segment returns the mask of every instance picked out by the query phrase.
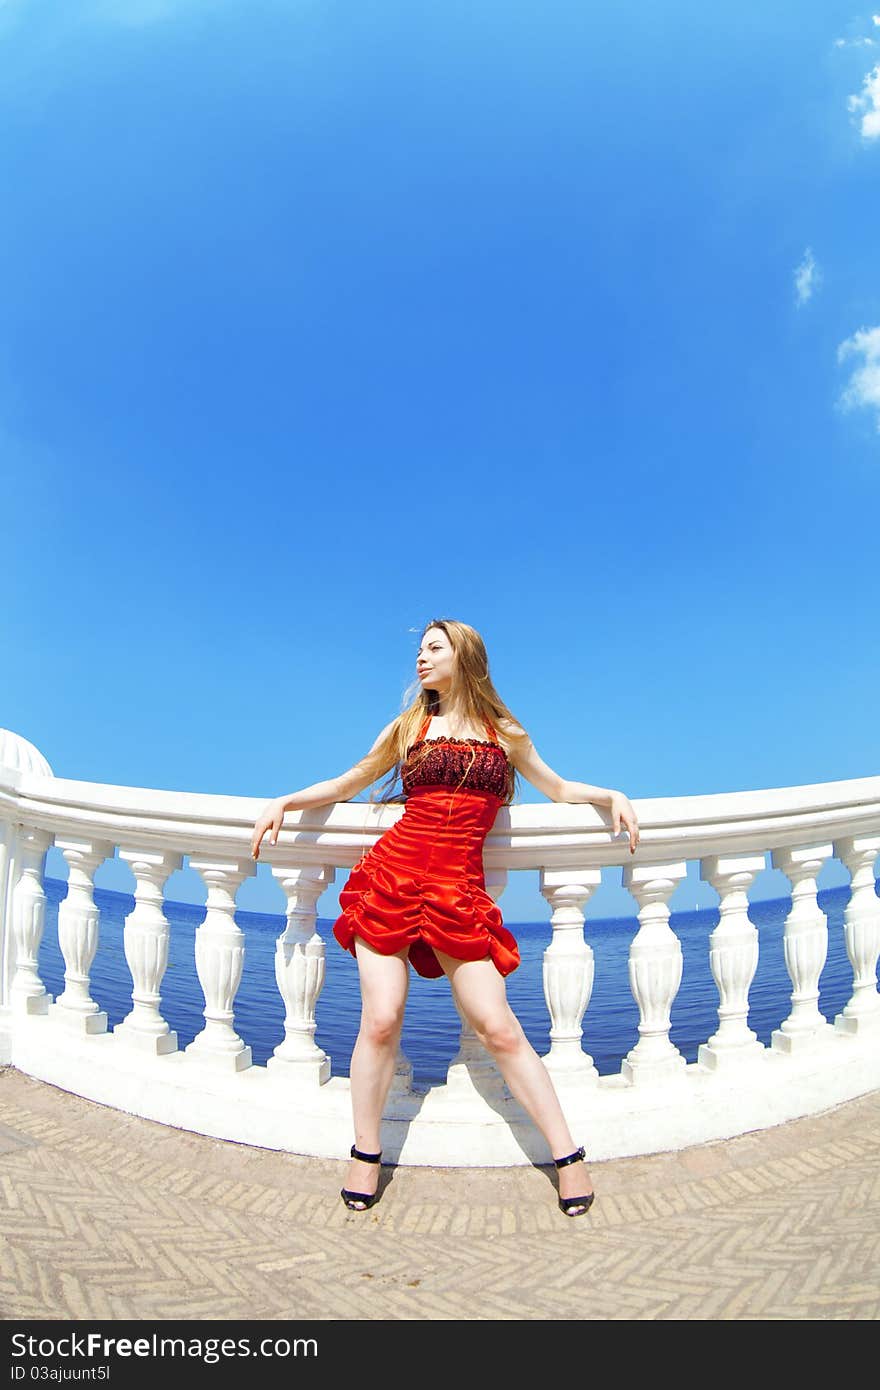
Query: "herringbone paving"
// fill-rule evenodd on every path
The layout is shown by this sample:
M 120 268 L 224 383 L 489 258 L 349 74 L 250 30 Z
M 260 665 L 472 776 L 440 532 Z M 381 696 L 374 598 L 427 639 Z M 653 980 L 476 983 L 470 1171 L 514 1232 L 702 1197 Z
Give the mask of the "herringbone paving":
M 260 1150 L 165 1127 L 72 1096 L 7 1067 L 0 1071 L 0 1314 L 5 1319 L 383 1319 L 387 1320 L 756 1319 L 875 1319 L 880 1308 L 880 1091 L 811 1119 L 700 1148 L 593 1165 L 597 1200 L 589 1216 L 571 1219 L 558 1212 L 552 1169 L 382 1169 L 382 1200 L 367 1213 L 347 1213 L 338 1196 L 347 1165 Z

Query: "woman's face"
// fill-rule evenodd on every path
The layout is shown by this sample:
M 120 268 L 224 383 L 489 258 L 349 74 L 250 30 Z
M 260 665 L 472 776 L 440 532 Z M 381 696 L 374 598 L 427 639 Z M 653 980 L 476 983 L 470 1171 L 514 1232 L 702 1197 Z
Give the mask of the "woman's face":
M 448 693 L 452 686 L 455 663 L 455 655 L 447 634 L 441 628 L 430 628 L 424 634 L 417 656 L 416 667 L 419 680 L 423 689 L 432 689 L 443 695 Z

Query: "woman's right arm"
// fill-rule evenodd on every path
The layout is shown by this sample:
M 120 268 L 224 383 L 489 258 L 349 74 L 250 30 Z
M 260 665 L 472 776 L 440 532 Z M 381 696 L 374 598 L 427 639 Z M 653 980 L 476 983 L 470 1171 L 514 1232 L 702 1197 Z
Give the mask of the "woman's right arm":
M 270 843 L 274 845 L 281 829 L 285 811 L 309 809 L 351 799 L 390 769 L 395 761 L 393 757 L 372 775 L 364 771 L 363 759 L 347 771 L 334 778 L 326 780 L 268 802 L 255 825 L 252 840 L 252 857 L 258 860 L 261 841 L 268 832 Z M 382 731 L 369 751 L 368 757 L 373 754 L 387 737 L 395 721 L 391 721 Z

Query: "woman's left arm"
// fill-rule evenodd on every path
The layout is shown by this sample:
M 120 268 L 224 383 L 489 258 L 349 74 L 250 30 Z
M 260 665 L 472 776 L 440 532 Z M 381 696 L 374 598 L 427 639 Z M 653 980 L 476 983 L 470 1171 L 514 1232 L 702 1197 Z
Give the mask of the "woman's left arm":
M 581 782 L 563 779 L 539 755 L 532 742 L 521 739 L 510 748 L 509 757 L 519 772 L 537 789 L 556 802 L 587 803 L 610 810 L 614 835 L 619 834 L 622 824 L 628 833 L 630 852 L 634 853 L 639 841 L 639 826 L 635 810 L 625 794 L 617 790 L 598 787 Z

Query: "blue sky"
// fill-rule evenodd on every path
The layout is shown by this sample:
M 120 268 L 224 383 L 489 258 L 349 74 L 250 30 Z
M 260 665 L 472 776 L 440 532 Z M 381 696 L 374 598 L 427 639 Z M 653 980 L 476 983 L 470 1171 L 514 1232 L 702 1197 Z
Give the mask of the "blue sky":
M 877 774 L 876 516 L 880 482 L 880 14 L 846 4 L 644 5 L 455 3 L 132 0 L 124 5 L 3 0 L 0 4 L 0 266 L 0 451 L 3 491 L 0 723 L 36 743 L 60 777 L 270 797 L 350 767 L 401 705 L 422 624 L 433 615 L 459 616 L 484 632 L 496 683 L 547 761 L 566 776 L 622 788 L 633 798 L 818 782 Z M 533 878 L 512 884 L 502 903 L 510 917 L 545 915 Z M 241 905 L 277 907 L 281 896 L 262 876 L 241 894 Z M 616 870 L 594 903 L 627 908 Z M 674 903 L 714 902 L 712 890 L 690 883 Z M 128 870 L 106 864 L 97 881 L 128 887 Z M 186 872 L 170 882 L 175 896 L 203 896 Z M 766 897 L 786 885 L 768 873 Z

